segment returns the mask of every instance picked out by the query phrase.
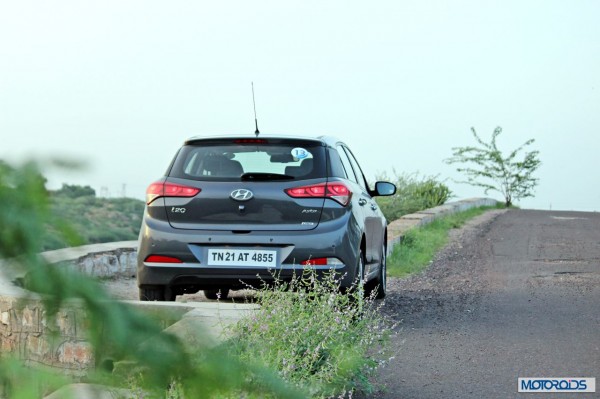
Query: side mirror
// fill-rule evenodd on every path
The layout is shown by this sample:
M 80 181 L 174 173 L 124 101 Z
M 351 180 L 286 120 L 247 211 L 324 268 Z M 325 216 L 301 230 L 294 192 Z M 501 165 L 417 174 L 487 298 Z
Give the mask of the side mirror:
M 374 195 L 377 196 L 390 196 L 395 194 L 396 192 L 396 187 L 394 184 L 387 182 L 382 181 L 378 181 L 375 185 Z

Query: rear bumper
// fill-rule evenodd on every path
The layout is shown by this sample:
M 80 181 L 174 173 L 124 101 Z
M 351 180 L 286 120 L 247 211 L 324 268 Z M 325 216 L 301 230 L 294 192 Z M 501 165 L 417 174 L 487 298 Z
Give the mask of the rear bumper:
M 166 223 L 152 219 L 144 220 L 141 232 L 138 256 L 138 287 L 162 285 L 173 287 L 192 287 L 196 289 L 257 287 L 274 282 L 275 278 L 285 281 L 291 279 L 295 275 L 300 275 L 308 267 L 316 270 L 318 274 L 322 274 L 333 267 L 327 266 L 302 266 L 301 261 L 323 257 L 336 258 L 341 262 L 333 268 L 341 278 L 341 287 L 349 287 L 354 282 L 358 250 L 362 233 L 349 212 L 345 217 L 319 224 L 315 229 L 308 231 L 255 231 L 245 234 L 238 234 L 231 231 L 191 230 L 175 230 Z M 209 248 L 249 248 L 247 247 L 276 249 L 281 256 L 275 266 L 269 268 L 241 266 L 227 267 L 209 267 L 203 254 Z M 168 264 L 150 263 L 143 261 L 150 255 L 162 255 L 175 257 L 181 259 L 183 263 Z
M 160 268 L 156 269 L 148 270 L 145 283 L 138 279 L 138 285 L 143 286 L 165 285 L 172 288 L 183 287 L 187 288 L 192 287 L 189 292 L 205 289 L 228 288 L 233 290 L 250 288 L 257 289 L 265 286 L 272 285 L 277 281 L 282 282 L 290 282 L 294 276 L 301 276 L 304 269 L 288 270 L 264 269 L 246 270 L 242 271 L 229 269 L 229 270 L 217 269 L 198 270 L 191 273 L 187 273 L 183 270 Z M 316 271 L 317 277 L 322 276 L 330 270 L 318 269 Z M 335 270 L 344 281 L 345 268 Z M 351 285 L 351 279 L 346 283 L 342 282 L 341 286 L 347 287 Z

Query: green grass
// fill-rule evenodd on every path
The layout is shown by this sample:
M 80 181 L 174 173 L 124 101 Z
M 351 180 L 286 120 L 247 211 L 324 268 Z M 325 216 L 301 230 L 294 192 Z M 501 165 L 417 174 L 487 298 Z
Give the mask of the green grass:
M 409 230 L 405 235 L 400 244 L 395 246 L 391 255 L 388 259 L 388 275 L 394 277 L 401 277 L 420 272 L 426 268 L 432 261 L 436 253 L 445 246 L 448 240 L 448 234 L 451 229 L 458 228 L 465 224 L 469 220 L 484 213 L 489 210 L 497 208 L 495 207 L 479 207 L 451 215 L 438 219 L 427 225 Z

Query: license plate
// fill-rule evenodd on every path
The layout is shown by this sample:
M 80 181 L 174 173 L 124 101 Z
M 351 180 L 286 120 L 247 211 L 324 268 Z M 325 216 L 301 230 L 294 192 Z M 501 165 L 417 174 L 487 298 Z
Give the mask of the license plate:
M 246 266 L 267 267 L 274 267 L 277 265 L 276 260 L 277 251 L 273 250 L 260 250 L 238 249 L 208 249 L 208 266 L 219 266 L 242 267 Z

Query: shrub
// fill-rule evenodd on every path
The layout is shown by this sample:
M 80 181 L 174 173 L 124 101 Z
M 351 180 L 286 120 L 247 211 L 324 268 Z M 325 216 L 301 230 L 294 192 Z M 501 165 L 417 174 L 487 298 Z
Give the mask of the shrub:
M 378 364 L 384 350 L 387 336 L 386 322 L 380 315 L 372 299 L 365 299 L 363 290 L 352 290 L 348 293 L 342 294 L 334 273 L 328 273 L 323 279 L 317 279 L 314 271 L 307 271 L 304 276 L 295 278 L 291 283 L 277 282 L 274 288 L 266 288 L 256 292 L 262 311 L 240 321 L 235 328 L 235 337 L 232 341 L 232 349 L 242 361 L 256 360 L 279 373 L 284 380 L 301 389 L 308 388 L 310 397 L 326 397 L 342 395 L 357 389 L 368 391 L 372 389 L 367 378 Z
M 71 198 L 89 197 L 87 196 L 95 197 L 96 193 L 94 189 L 89 186 L 84 186 L 64 184 L 63 182 L 62 188 L 55 191 L 56 195 L 65 196 Z
M 452 195 L 451 190 L 444 183 L 439 181 L 437 176 L 424 176 L 422 177 L 417 174 L 399 174 L 394 171 L 394 177 L 390 179 L 386 174 L 381 175 L 377 180 L 391 180 L 396 184 L 397 188 L 396 194 L 390 197 L 378 197 L 376 200 L 385 216 L 389 221 L 397 219 L 401 216 L 444 204 Z

